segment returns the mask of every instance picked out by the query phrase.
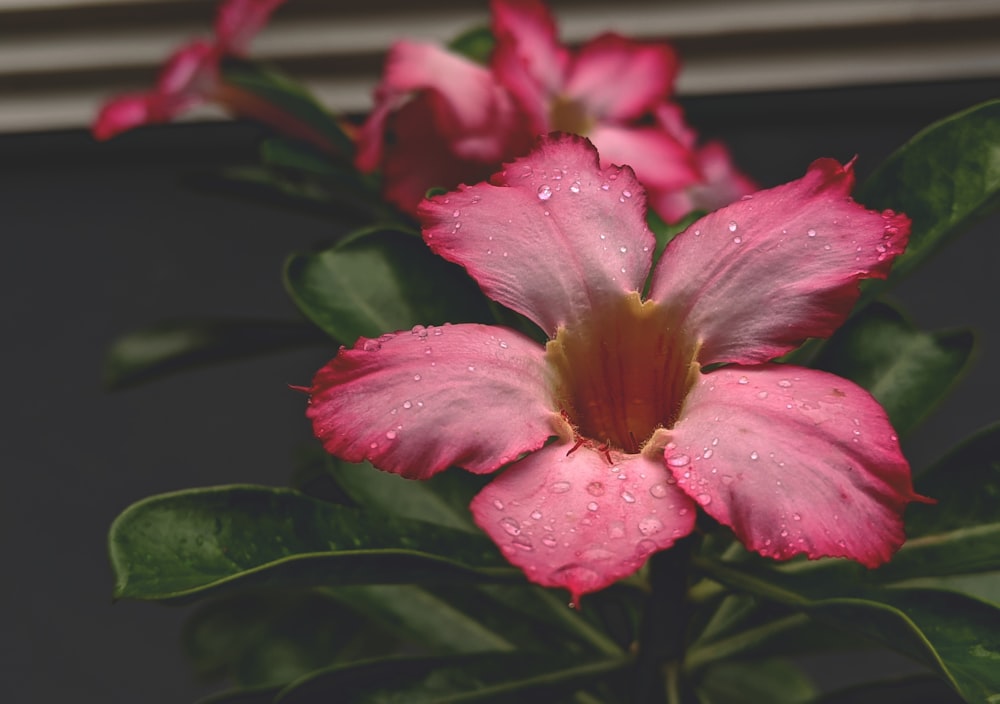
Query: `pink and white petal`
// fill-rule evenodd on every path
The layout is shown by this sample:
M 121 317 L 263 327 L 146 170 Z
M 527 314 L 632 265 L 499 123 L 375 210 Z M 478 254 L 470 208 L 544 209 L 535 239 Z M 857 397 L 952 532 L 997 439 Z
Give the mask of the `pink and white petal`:
M 424 201 L 418 211 L 428 245 L 438 254 L 465 267 L 489 297 L 537 322 L 552 337 L 559 327 L 584 318 L 628 292 L 641 290 L 650 267 L 654 239 L 645 222 L 645 195 L 630 167 L 600 169 L 597 152 L 587 140 L 573 135 L 558 135 L 540 139 L 537 148 L 530 154 L 509 164 L 491 180 Z
M 562 92 L 570 61 L 570 55 L 567 49 L 559 44 L 555 22 L 545 5 L 537 0 L 492 0 L 491 5 L 493 34 L 496 38 L 496 45 L 491 59 L 493 71 L 499 81 L 516 97 L 522 108 L 532 119 L 532 128 L 535 133 L 545 133 L 550 129 L 548 112 L 551 100 Z
M 215 25 L 215 33 L 218 42 L 225 52 L 238 56 L 245 56 L 248 52 L 253 38 L 267 25 L 273 12 L 287 0 L 225 0 L 218 8 Z
M 866 391 L 846 380 L 827 373 L 791 366 L 772 364 L 756 367 L 727 367 L 705 374 L 688 393 L 680 419 L 670 431 L 664 459 L 680 488 L 697 501 L 708 514 L 731 529 L 749 549 L 782 560 L 802 553 L 812 559 L 826 556 L 851 558 L 871 568 L 886 562 L 904 540 L 902 513 L 908 502 L 926 500 L 913 492 L 909 467 L 883 409 Z
M 712 211 L 729 204 L 744 196 L 759 190 L 759 186 L 735 167 L 727 149 L 721 142 L 713 141 L 706 144 L 697 151 L 696 161 L 705 181 L 679 189 L 658 189 L 650 187 L 648 191 L 650 206 L 669 222 L 675 222 L 694 211 Z
M 212 96 L 218 84 L 218 67 L 220 56 L 218 47 L 201 40 L 195 40 L 175 51 L 166 62 L 158 77 L 156 89 L 164 98 L 171 101 L 173 116 L 180 112 L 208 99 Z
M 855 181 L 851 165 L 842 166 L 829 158 L 814 161 L 803 178 L 747 197 L 698 220 L 669 244 L 652 277 L 650 298 L 668 304 L 684 322 L 688 334 L 701 340 L 699 360 L 703 365 L 720 362 L 755 363 L 770 360 L 790 350 L 809 337 L 828 337 L 845 319 L 859 295 L 859 282 L 866 278 L 885 278 L 895 257 L 904 250 L 909 234 L 909 220 L 905 215 L 867 210 L 848 197 Z
M 102 106 L 92 127 L 93 136 L 99 140 L 107 140 L 123 132 L 139 126 L 160 121 L 157 107 L 160 96 L 156 93 L 137 93 L 121 95 L 110 100 Z
M 510 562 L 521 568 L 531 581 L 545 586 L 567 588 L 576 604 L 581 594 L 599 590 L 639 569 L 651 553 L 667 548 L 693 530 L 696 510 L 689 497 L 667 482 L 670 476 L 659 459 L 640 455 L 622 455 L 611 465 L 603 453 L 586 446 L 572 450 L 571 442 L 557 442 L 518 461 L 485 487 L 470 503 L 475 522 L 495 541 Z
M 633 169 L 640 180 L 649 191 L 657 189 L 679 189 L 699 183 L 702 177 L 696 161 L 695 153 L 662 129 L 651 127 L 632 127 L 609 124 L 598 124 L 589 132 L 588 136 L 600 152 L 602 164 L 627 164 Z
M 314 432 L 328 452 L 351 462 L 367 460 L 378 468 L 412 478 L 426 478 L 453 464 L 477 473 L 490 472 L 527 452 L 541 447 L 554 432 L 561 417 L 553 411 L 543 350 L 537 343 L 510 329 L 473 324 L 426 327 L 385 335 L 376 340 L 360 339 L 352 349 L 344 349 L 314 376 L 307 415 L 313 422 Z
M 676 51 L 665 43 L 642 43 L 611 33 L 596 37 L 581 48 L 572 65 L 564 91 L 565 96 L 586 106 L 587 113 L 599 120 L 627 121 L 639 118 L 670 97 L 679 68 L 679 61 Z

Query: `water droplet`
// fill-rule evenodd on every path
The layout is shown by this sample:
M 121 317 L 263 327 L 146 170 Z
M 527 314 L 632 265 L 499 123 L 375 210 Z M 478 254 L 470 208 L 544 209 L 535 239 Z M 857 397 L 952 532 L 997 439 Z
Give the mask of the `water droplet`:
M 619 249 L 620 252 L 624 254 L 625 253 L 628 251 L 626 246 L 620 246 Z
M 473 365 L 469 365 L 466 369 L 470 372 L 475 372 L 475 366 Z
M 703 506 L 709 505 L 712 501 L 712 497 L 706 493 L 698 494 L 696 498 L 699 504 Z
M 783 537 L 787 537 L 788 535 L 788 530 L 783 528 L 780 532 L 780 536 Z
M 372 352 L 377 351 L 381 349 L 381 345 L 378 341 L 374 340 L 365 340 L 362 346 L 362 349 L 367 352 Z
M 738 382 L 739 384 L 744 385 L 748 384 L 749 382 L 748 378 L 746 376 L 743 376 L 739 377 Z
M 385 433 L 385 437 L 390 440 L 392 440 L 396 439 L 397 435 L 396 431 L 390 430 Z
M 546 201 L 550 199 L 552 195 L 552 191 L 551 187 L 546 184 L 540 185 L 537 191 L 537 195 L 540 200 Z
M 369 444 L 370 449 L 375 449 L 378 447 L 378 443 L 373 441 Z
M 812 228 L 810 228 L 807 232 L 807 236 L 810 237 L 815 237 L 817 234 L 816 230 Z
M 550 487 L 550 491 L 554 493 L 559 494 L 564 493 L 570 490 L 571 486 L 569 482 L 563 481 L 553 483 Z
M 737 236 L 733 238 L 733 242 L 736 244 L 741 244 L 742 242 L 742 238 L 739 236 Z
M 714 447 L 718 446 L 719 442 L 719 438 L 717 437 L 716 437 L 712 439 L 711 444 Z
M 570 185 L 569 190 L 573 193 L 579 193 L 581 189 L 581 185 L 579 181 L 575 181 Z
M 699 229 L 695 229 L 694 231 L 694 235 L 696 236 L 700 236 L 701 234 L 701 230 Z
M 623 190 L 622 195 L 626 198 L 631 198 L 633 193 L 629 190 Z
M 409 399 L 402 404 L 403 408 L 408 410 L 412 408 L 412 403 Z
M 624 522 L 616 520 L 611 522 L 609 525 L 608 532 L 610 538 L 615 539 L 619 539 L 624 537 L 626 533 L 626 530 Z
M 508 347 L 509 347 L 507 343 L 501 340 L 500 342 L 499 340 L 498 346 L 502 349 L 508 349 Z
M 534 520 L 539 520 L 541 519 L 543 515 L 540 511 L 536 509 L 536 510 L 532 511 L 530 515 L 530 517 Z
M 519 536 L 514 538 L 512 542 L 514 546 L 522 550 L 527 551 L 532 551 L 534 547 L 530 539 L 525 536 Z
M 767 398 L 769 394 L 768 393 L 767 391 L 763 391 L 758 392 L 757 397 L 762 400 Z
M 499 499 L 494 499 L 492 503 L 497 510 L 503 510 L 504 506 L 504 503 Z
M 793 513 L 792 518 L 796 521 L 801 521 L 801 515 L 798 513 Z
M 622 491 L 620 495 L 623 500 L 627 503 L 635 503 L 636 499 L 630 492 L 626 491 Z
M 669 490 L 666 485 L 662 484 L 656 484 L 649 488 L 649 491 L 651 495 L 656 498 L 664 498 L 667 494 Z
M 558 542 L 556 538 L 550 535 L 544 535 L 541 540 L 542 544 L 547 547 L 552 548 L 556 546 Z
M 515 519 L 509 516 L 500 519 L 499 524 L 506 533 L 513 536 L 519 535 L 521 531 L 520 523 Z
M 587 504 L 587 509 L 592 512 L 596 512 L 597 511 L 599 507 L 597 503 L 595 502 L 591 502 Z
M 648 516 L 639 521 L 638 527 L 639 531 L 643 536 L 648 536 L 657 533 L 663 529 L 663 524 L 659 519 L 654 516 Z
M 782 388 L 788 388 L 792 386 L 792 382 L 790 380 L 786 379 L 782 379 L 777 382 L 777 385 Z
M 610 187 L 611 186 L 607 183 L 602 183 L 600 187 L 602 191 L 608 191 Z
M 703 453 L 702 457 L 705 459 L 709 459 L 714 455 L 714 451 L 711 449 L 706 449 Z
M 738 228 L 736 221 L 730 221 L 728 225 L 728 228 L 730 232 L 736 232 Z
M 758 460 L 759 456 L 758 452 L 756 451 L 752 451 L 749 456 L 751 460 L 755 460 L 754 461 Z
M 456 209 L 456 210 L 453 211 L 452 215 L 454 218 L 458 218 L 460 215 L 460 211 Z
M 600 481 L 590 482 L 586 488 L 587 492 L 593 496 L 600 496 L 605 493 L 605 489 L 603 484 Z
M 684 467 L 690 463 L 690 457 L 682 454 L 670 457 L 667 461 L 667 464 L 673 467 Z

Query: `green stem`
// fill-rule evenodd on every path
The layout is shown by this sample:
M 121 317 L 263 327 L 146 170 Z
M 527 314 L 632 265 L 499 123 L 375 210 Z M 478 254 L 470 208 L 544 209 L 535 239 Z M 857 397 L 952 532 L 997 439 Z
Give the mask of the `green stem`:
M 689 579 L 689 564 L 696 537 L 692 536 L 679 541 L 670 549 L 654 554 L 649 562 L 651 590 L 639 636 L 639 649 L 636 663 L 635 694 L 632 700 L 637 704 L 679 704 L 688 700 L 680 676 L 680 670 L 684 655 L 684 638 L 690 614 L 690 606 L 686 599 Z

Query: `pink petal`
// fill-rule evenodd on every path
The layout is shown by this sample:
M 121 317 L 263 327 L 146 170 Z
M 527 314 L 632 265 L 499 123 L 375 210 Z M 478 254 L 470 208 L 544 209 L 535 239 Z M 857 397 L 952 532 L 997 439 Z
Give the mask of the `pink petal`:
M 109 101 L 102 106 L 92 128 L 93 136 L 99 140 L 107 140 L 124 131 L 146 124 L 162 121 L 158 116 L 158 106 L 159 95 L 155 93 L 138 93 L 119 96 Z
M 529 451 L 539 448 L 554 431 L 553 422 L 562 418 L 551 410 L 543 348 L 526 337 L 509 329 L 473 324 L 417 327 L 410 331 L 384 335 L 377 340 L 360 339 L 353 349 L 344 349 L 315 376 L 307 416 L 312 420 L 315 433 L 327 451 L 351 462 L 368 460 L 378 468 L 413 478 L 426 478 L 447 467 L 455 464 L 477 473 L 487 473 Z
M 671 429 L 664 461 L 678 483 L 711 517 L 730 527 L 748 548 L 777 559 L 787 559 L 795 555 L 849 557 L 871 568 L 885 562 L 904 541 L 902 514 L 907 502 L 924 499 L 913 492 L 908 464 L 882 408 L 866 391 L 843 379 L 827 373 L 791 366 L 770 364 L 755 368 L 726 367 L 704 375 L 688 394 L 680 421 Z
M 545 5 L 537 0 L 491 0 L 492 30 L 497 42 L 492 58 L 492 66 L 497 77 L 517 99 L 523 109 L 532 119 L 532 128 L 535 133 L 543 133 L 549 130 L 548 113 L 550 100 L 562 92 L 570 59 L 569 52 L 559 44 L 556 25 Z
M 582 47 L 573 64 L 565 89 L 566 96 L 587 105 L 588 112 L 600 120 L 628 121 L 636 119 L 649 112 L 670 96 L 679 67 L 677 53 L 667 44 L 644 44 L 610 33 L 595 38 Z
M 680 189 L 698 183 L 702 178 L 693 152 L 665 131 L 654 127 L 630 127 L 607 124 L 598 124 L 587 134 L 599 151 L 602 164 L 627 164 L 633 169 L 639 179 L 650 192 L 659 189 Z
M 695 210 L 709 211 L 716 210 L 758 190 L 757 184 L 735 167 L 727 149 L 721 142 L 708 142 L 697 151 L 696 158 L 697 166 L 704 179 L 702 183 L 695 183 L 679 189 L 661 191 L 650 188 L 649 197 L 651 205 L 660 215 L 670 222 L 676 222 Z
M 218 42 L 225 52 L 238 56 L 246 55 L 253 39 L 267 24 L 272 13 L 287 0 L 227 0 L 219 6 L 216 18 L 215 31 Z
M 752 195 L 701 218 L 669 244 L 653 276 L 650 298 L 670 305 L 685 322 L 686 329 L 703 342 L 699 360 L 703 365 L 718 362 L 756 363 L 778 357 L 810 337 L 827 337 L 841 324 L 859 296 L 858 282 L 865 278 L 885 278 L 894 258 L 903 251 L 909 234 L 909 218 L 890 212 L 869 211 L 849 198 L 854 179 L 851 163 L 844 167 L 829 158 L 815 161 L 802 179 Z
M 693 529 L 696 510 L 691 500 L 669 483 L 669 475 L 658 458 L 649 459 L 640 454 L 619 456 L 611 465 L 603 453 L 585 446 L 572 450 L 571 442 L 558 442 L 530 455 L 508 468 L 473 499 L 471 509 L 477 524 L 490 535 L 511 562 L 525 571 L 528 579 L 541 585 L 569 589 L 576 604 L 581 594 L 599 590 L 639 569 L 651 553 L 667 548 Z
M 180 48 L 173 53 L 162 68 L 157 81 L 156 90 L 165 96 L 170 96 L 179 106 L 176 112 L 210 96 L 218 83 L 218 64 L 221 56 L 216 46 L 200 40 L 196 40 Z
M 418 211 L 429 246 L 440 255 L 465 267 L 490 298 L 534 320 L 552 337 L 559 326 L 588 317 L 591 311 L 621 298 L 623 293 L 641 289 L 649 269 L 654 240 L 645 223 L 645 194 L 630 167 L 599 169 L 597 152 L 588 141 L 570 134 L 541 139 L 533 153 L 508 165 L 487 184 L 479 184 L 425 201 Z

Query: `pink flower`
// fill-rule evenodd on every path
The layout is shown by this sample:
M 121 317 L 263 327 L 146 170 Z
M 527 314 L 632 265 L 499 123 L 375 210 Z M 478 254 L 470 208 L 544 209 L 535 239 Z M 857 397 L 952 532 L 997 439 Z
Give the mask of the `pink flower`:
M 194 40 L 175 51 L 165 64 L 154 88 L 150 91 L 119 96 L 106 103 L 101 109 L 93 127 L 93 134 L 98 139 L 104 140 L 140 125 L 167 122 L 201 104 L 216 103 L 234 114 L 255 119 L 277 127 L 297 137 L 313 141 L 323 146 L 328 143 L 325 139 L 291 116 L 251 94 L 220 80 L 220 62 L 228 56 L 244 58 L 248 55 L 252 39 L 267 23 L 271 14 L 286 0 L 226 0 L 219 7 L 216 19 L 214 41 Z
M 645 187 L 653 209 L 670 222 L 678 220 L 695 208 L 715 209 L 757 189 L 755 185 L 733 168 L 722 145 L 713 145 L 708 153 L 696 151 L 694 132 L 684 124 L 679 108 L 670 102 L 680 64 L 674 49 L 665 43 L 641 43 L 610 33 L 598 36 L 574 52 L 559 44 L 554 20 L 539 0 L 493 0 L 493 30 L 498 40 L 492 63 L 499 81 L 509 89 L 530 119 L 535 134 L 564 131 L 588 137 L 600 151 L 603 165 L 630 164 Z M 720 147 L 727 164 L 719 164 Z
M 569 589 L 575 599 L 636 571 L 651 554 L 692 531 L 698 508 L 731 529 L 747 547 L 771 558 L 842 556 L 873 567 L 887 560 L 903 540 L 901 513 L 915 499 L 909 469 L 885 413 L 865 390 L 828 373 L 771 362 L 807 338 L 827 336 L 843 321 L 858 296 L 859 279 L 884 277 L 909 236 L 908 217 L 870 211 L 850 200 L 852 168 L 824 158 L 812 164 L 803 178 L 736 202 L 702 218 L 672 241 L 653 269 L 654 238 L 645 225 L 645 194 L 630 167 L 601 167 L 594 147 L 576 136 L 553 136 L 486 182 L 430 199 L 419 208 L 426 242 L 437 254 L 464 266 L 491 298 L 533 320 L 550 338 L 544 347 L 512 329 L 465 323 L 393 333 L 344 349 L 314 377 L 308 416 L 328 452 L 412 478 L 426 478 L 454 464 L 479 474 L 506 468 L 470 504 L 476 521 L 532 582 Z
M 526 152 L 533 141 L 533 135 L 507 92 L 486 68 L 433 44 L 401 41 L 393 45 L 387 57 L 384 75 L 375 93 L 375 107 L 358 134 L 357 168 L 364 172 L 382 170 L 385 199 L 413 215 L 428 189 L 437 186 L 447 187 L 484 180 L 505 160 Z

